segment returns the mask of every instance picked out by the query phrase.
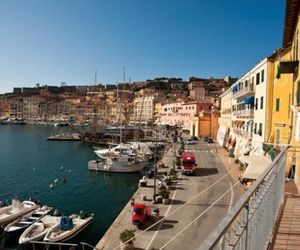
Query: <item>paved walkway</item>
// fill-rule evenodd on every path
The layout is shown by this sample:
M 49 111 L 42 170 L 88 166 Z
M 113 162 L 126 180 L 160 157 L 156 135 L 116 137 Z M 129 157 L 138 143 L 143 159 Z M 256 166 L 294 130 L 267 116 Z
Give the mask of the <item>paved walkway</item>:
M 293 250 L 300 249 L 300 196 L 296 195 L 288 194 L 283 208 L 283 213 L 279 223 L 279 227 L 276 235 L 275 242 L 273 249 L 282 250 Z
M 137 231 L 135 232 L 136 236 L 141 230 L 139 230 L 132 224 L 131 220 L 132 208 L 130 200 L 125 206 L 122 211 L 102 238 L 97 244 L 95 249 L 108 250 L 112 250 L 118 248 L 120 245 L 119 236 L 121 232 L 125 229 L 131 229 Z M 153 195 L 154 179 L 148 179 L 147 187 L 139 187 L 135 194 L 133 196 L 135 199 L 135 203 L 143 203 L 150 207 L 152 211 L 155 208 L 159 208 L 161 216 L 164 216 L 167 212 L 170 205 L 158 204 L 153 205 L 152 201 Z M 163 162 L 167 168 L 162 168 L 158 169 L 158 173 L 161 172 L 165 172 L 169 171 L 172 166 L 172 161 L 174 153 L 173 150 L 178 150 L 181 144 L 175 144 L 174 146 L 166 148 L 165 153 L 162 159 L 158 163 L 158 165 Z M 141 245 L 149 239 L 149 235 L 146 233 L 141 235 L 135 240 L 134 244 L 137 249 L 142 249 Z M 143 229 L 151 225 L 148 223 L 153 223 L 156 221 L 148 221 L 146 225 L 144 225 Z M 174 190 L 170 190 L 170 198 L 174 191 Z M 146 197 L 145 199 L 142 197 Z

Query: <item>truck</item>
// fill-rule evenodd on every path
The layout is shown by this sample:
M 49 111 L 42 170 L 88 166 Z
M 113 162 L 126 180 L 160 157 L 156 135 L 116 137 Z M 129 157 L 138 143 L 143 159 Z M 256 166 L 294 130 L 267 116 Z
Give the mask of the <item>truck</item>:
M 192 152 L 184 152 L 182 155 L 182 165 L 183 173 L 187 175 L 194 175 L 195 173 L 195 171 L 194 170 L 197 165 L 196 162 L 196 158 L 194 153 Z
M 150 207 L 149 207 L 144 204 L 135 204 L 133 209 L 132 216 L 132 220 L 133 224 L 140 228 L 145 224 L 150 214 Z

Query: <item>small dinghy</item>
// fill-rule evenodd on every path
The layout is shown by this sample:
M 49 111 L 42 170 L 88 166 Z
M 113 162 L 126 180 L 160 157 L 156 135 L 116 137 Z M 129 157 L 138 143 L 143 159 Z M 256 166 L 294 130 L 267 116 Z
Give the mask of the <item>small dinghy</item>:
M 93 220 L 93 215 L 90 216 L 82 212 L 81 211 L 80 215 L 74 214 L 68 217 L 65 217 L 65 216 L 61 218 L 60 223 L 50 229 L 47 233 L 44 238 L 44 241 L 53 242 L 65 242 L 70 240 L 73 238 L 85 229 Z
M 15 220 L 20 217 L 30 212 L 39 207 L 35 202 L 31 201 L 24 201 L 22 202 L 16 199 L 13 199 L 12 201 L 12 205 L 2 207 L 1 209 L 0 207 L 0 225 L 4 226 Z
M 32 241 L 38 241 L 43 240 L 43 239 L 48 231 L 53 227 L 59 224 L 61 217 L 61 215 L 56 209 L 52 216 L 51 214 L 46 215 L 36 222 L 27 228 L 21 235 L 19 239 L 19 244 L 27 244 L 31 242 Z
M 9 237 L 17 237 L 21 235 L 23 231 L 34 223 L 38 221 L 50 212 L 51 208 L 47 207 L 48 206 L 44 206 L 40 208 L 39 208 L 28 213 L 24 216 L 14 221 L 7 225 L 4 229 L 5 235 Z

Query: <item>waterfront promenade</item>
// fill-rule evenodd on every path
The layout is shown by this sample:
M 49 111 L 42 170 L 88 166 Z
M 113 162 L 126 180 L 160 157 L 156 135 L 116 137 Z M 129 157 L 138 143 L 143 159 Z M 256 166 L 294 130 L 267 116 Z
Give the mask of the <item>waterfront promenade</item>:
M 98 243 L 95 249 L 116 249 L 120 247 L 119 235 L 125 229 L 134 229 L 136 237 L 134 243 L 135 249 L 157 249 L 167 244 L 166 249 L 172 249 L 176 248 L 185 249 L 196 249 L 209 233 L 227 213 L 242 192 L 241 188 L 236 188 L 229 194 L 224 196 L 219 203 L 207 212 L 205 211 L 210 205 L 236 182 L 240 173 L 237 167 L 232 166 L 230 173 L 228 171 L 229 167 L 228 158 L 224 149 L 214 144 L 208 144 L 201 141 L 194 145 L 186 146 L 186 150 L 195 152 L 197 160 L 198 168 L 195 176 L 183 176 L 179 170 L 177 173 L 177 179 L 174 183 L 170 195 L 171 201 L 169 205 L 161 204 L 152 204 L 153 190 L 153 179 L 149 179 L 147 187 L 140 187 L 133 196 L 138 203 L 142 202 L 153 208 L 157 207 L 160 211 L 160 219 L 165 218 L 162 222 L 144 232 L 141 232 L 159 220 L 151 218 L 145 226 L 140 230 L 133 225 L 131 219 L 132 208 L 130 200 L 126 205 L 109 229 Z M 166 166 L 172 167 L 173 147 L 163 156 L 163 161 Z M 180 233 L 177 238 L 168 243 L 176 233 Z M 197 217 L 201 214 L 205 215 L 197 221 Z M 219 183 L 215 184 L 220 178 L 224 178 Z M 158 171 L 168 171 L 165 168 Z M 187 230 L 184 229 L 191 223 Z M 146 200 L 143 200 L 143 196 L 146 196 Z M 178 144 L 175 149 L 179 148 Z M 182 230 L 186 231 L 181 234 Z M 227 164 L 225 168 L 224 164 Z

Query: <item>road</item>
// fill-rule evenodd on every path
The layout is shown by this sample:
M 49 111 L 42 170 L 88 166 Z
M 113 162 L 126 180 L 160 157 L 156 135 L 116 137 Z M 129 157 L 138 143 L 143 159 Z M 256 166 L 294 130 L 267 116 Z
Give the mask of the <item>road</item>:
M 146 232 L 146 240 L 139 247 L 143 249 L 161 249 L 164 245 L 164 249 L 197 249 L 201 243 L 218 224 L 228 212 L 230 208 L 239 197 L 239 189 L 234 187 L 233 191 L 227 194 L 215 205 L 206 213 L 203 213 L 208 207 L 233 185 L 229 175 L 225 176 L 221 181 L 208 190 L 188 204 L 174 213 L 171 212 L 176 210 L 186 202 L 202 192 L 222 177 L 227 174 L 227 171 L 221 162 L 216 152 L 217 146 L 214 144 L 210 144 L 200 141 L 196 144 L 186 146 L 186 151 L 191 151 L 195 152 L 197 163 L 196 176 L 189 176 L 181 175 L 178 182 L 176 190 L 173 195 L 173 202 L 167 210 L 167 214 L 171 214 L 160 226 L 150 232 Z M 188 228 L 185 231 L 177 236 L 175 235 L 187 227 Z M 195 221 L 191 226 L 187 226 L 193 221 Z M 174 240 L 170 240 L 176 236 Z

